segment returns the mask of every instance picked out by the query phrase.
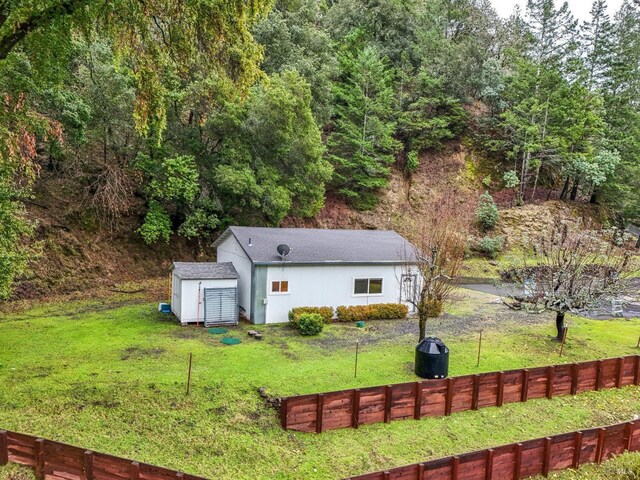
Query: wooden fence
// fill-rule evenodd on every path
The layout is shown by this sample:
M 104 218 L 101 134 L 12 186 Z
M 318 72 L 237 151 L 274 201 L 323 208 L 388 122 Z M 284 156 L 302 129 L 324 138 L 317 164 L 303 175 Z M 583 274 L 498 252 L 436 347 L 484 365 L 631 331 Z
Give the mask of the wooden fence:
M 352 477 L 348 480 L 504 480 L 519 479 L 540 474 L 546 476 L 552 471 L 570 468 L 576 468 L 585 463 L 598 463 L 626 451 L 640 451 L 640 423 L 628 422 L 601 428 L 597 428 L 527 441 L 401 467 Z
M 284 429 L 320 433 L 326 430 L 345 428 L 356 428 L 360 425 L 403 419 L 419 419 L 424 417 L 449 415 L 456 412 L 491 406 L 501 406 L 505 403 L 524 402 L 530 399 L 558 396 L 608 388 L 618 388 L 629 385 L 638 385 L 640 374 L 640 355 L 527 369 L 486 373 L 435 380 L 431 380 L 288 397 L 283 398 L 281 404 L 281 424 Z
M 36 477 L 41 480 L 47 479 L 56 480 L 206 480 L 199 477 L 172 470 L 97 452 L 57 442 L 15 432 L 0 430 L 0 466 L 10 462 L 31 467 L 35 470 Z

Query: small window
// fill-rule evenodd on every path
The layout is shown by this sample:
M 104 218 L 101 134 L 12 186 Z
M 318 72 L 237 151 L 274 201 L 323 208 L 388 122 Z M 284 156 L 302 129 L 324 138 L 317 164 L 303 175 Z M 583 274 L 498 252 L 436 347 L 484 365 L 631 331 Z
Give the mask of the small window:
M 382 286 L 383 278 L 367 278 L 365 279 L 354 279 L 354 286 L 353 291 L 354 295 L 373 295 L 382 294 Z
M 272 281 L 271 293 L 288 293 L 288 281 Z
M 355 279 L 354 286 L 354 294 L 367 294 L 368 292 L 368 279 Z
M 379 279 L 370 279 L 369 282 L 369 294 L 381 294 L 382 292 L 382 279 L 378 278 Z

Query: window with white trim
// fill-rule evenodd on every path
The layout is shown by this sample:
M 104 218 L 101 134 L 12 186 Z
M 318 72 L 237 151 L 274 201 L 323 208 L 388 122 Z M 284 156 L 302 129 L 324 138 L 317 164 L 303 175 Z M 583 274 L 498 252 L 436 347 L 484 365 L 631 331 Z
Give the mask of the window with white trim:
M 382 288 L 383 278 L 355 278 L 353 286 L 353 295 L 375 295 L 382 294 Z
M 271 293 L 288 293 L 289 291 L 288 285 L 288 281 L 272 281 L 271 284 Z

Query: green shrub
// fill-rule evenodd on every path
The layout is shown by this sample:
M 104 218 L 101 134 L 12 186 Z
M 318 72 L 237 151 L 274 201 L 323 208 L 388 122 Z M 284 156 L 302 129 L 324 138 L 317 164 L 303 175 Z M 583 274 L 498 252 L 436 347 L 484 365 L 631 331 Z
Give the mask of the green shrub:
M 316 313 L 304 313 L 299 315 L 298 320 L 298 328 L 301 334 L 301 335 L 310 336 L 317 335 L 322 331 L 324 327 L 324 323 L 323 319 L 321 315 Z
M 299 319 L 300 315 L 304 314 L 309 313 L 319 314 L 322 318 L 325 323 L 331 323 L 334 315 L 334 311 L 333 307 L 328 307 L 296 307 L 290 310 L 288 314 L 289 321 L 294 327 L 298 328 Z
M 404 304 L 389 303 L 385 304 L 360 305 L 352 306 L 339 306 L 336 310 L 337 317 L 339 321 L 348 322 L 353 322 L 367 320 L 396 319 L 401 318 L 406 318 L 408 311 L 408 307 Z
M 412 174 L 416 172 L 419 166 L 419 157 L 417 152 L 415 151 L 410 151 L 407 156 L 406 168 L 406 172 L 410 174 Z
M 494 201 L 490 194 L 486 192 L 480 197 L 480 201 L 476 210 L 476 220 L 480 227 L 485 231 L 492 229 L 496 224 L 499 218 L 499 213 Z
M 504 246 L 504 239 L 502 236 L 494 237 L 485 236 L 480 240 L 476 246 L 476 250 L 482 254 L 494 260 L 502 250 Z

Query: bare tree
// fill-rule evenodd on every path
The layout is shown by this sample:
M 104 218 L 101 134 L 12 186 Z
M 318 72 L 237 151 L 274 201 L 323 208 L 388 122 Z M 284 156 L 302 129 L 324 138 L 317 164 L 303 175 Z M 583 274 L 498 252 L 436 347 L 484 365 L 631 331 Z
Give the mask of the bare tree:
M 630 254 L 610 242 L 606 242 L 584 230 L 570 230 L 566 224 L 556 222 L 550 235 L 542 235 L 531 243 L 529 248 L 524 251 L 521 264 L 501 271 L 501 282 L 499 289 L 505 304 L 514 309 L 523 309 L 532 313 L 540 313 L 546 311 L 556 312 L 557 339 L 561 341 L 565 331 L 565 316 L 567 312 L 577 313 L 600 309 L 626 294 L 629 286 L 627 275 L 630 269 Z
M 457 285 L 459 273 L 463 264 L 468 225 L 470 224 L 470 214 L 463 203 L 455 202 L 456 194 L 442 199 L 422 214 L 417 216 L 413 226 L 413 232 L 407 235 L 418 251 L 405 255 L 404 276 L 412 275 L 418 278 L 413 292 L 405 292 L 404 296 L 416 308 L 419 324 L 419 341 L 425 338 L 428 319 L 437 317 L 442 313 L 444 304 L 452 300 Z

